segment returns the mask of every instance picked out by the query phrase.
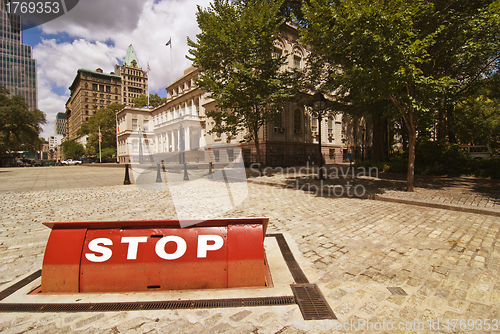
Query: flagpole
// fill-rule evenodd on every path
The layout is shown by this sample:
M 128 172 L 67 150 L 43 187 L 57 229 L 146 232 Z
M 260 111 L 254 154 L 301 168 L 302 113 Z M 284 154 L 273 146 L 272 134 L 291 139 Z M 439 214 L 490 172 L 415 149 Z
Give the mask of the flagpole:
M 117 148 L 116 155 L 116 162 L 119 163 L 119 158 L 118 153 L 119 147 L 118 142 L 118 134 L 119 128 L 117 114 L 117 110 L 115 110 L 115 115 L 116 133 L 116 150 Z
M 149 73 L 150 71 L 149 62 L 147 62 L 147 68 L 148 78 L 147 93 L 147 106 L 149 110 L 149 105 L 150 101 L 149 96 Z
M 172 65 L 173 61 L 172 50 L 171 35 L 169 40 L 170 42 L 170 47 L 171 63 L 171 80 L 170 84 L 174 83 L 173 82 L 173 67 Z

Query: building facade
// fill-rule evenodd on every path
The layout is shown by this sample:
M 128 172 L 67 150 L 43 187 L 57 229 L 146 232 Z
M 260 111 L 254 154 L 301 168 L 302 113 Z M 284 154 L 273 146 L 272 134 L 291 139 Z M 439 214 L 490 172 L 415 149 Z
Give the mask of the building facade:
M 100 109 L 101 109 L 112 103 L 121 103 L 121 77 L 113 73 L 109 74 L 103 73 L 102 69 L 99 68 L 94 71 L 83 69 L 79 69 L 73 82 L 69 88 L 71 93 L 66 105 L 67 131 L 67 136 L 69 140 L 73 140 L 78 137 L 77 132 L 81 125 L 85 122 Z
M 132 45 L 130 45 L 127 51 L 123 65 L 115 65 L 115 71 L 109 74 L 103 73 L 103 70 L 99 68 L 94 71 L 83 69 L 79 69 L 75 78 L 70 87 L 70 97 L 66 104 L 66 135 L 70 141 L 78 138 L 77 132 L 81 125 L 99 110 L 112 103 L 120 103 L 133 108 L 133 99 L 142 95 L 148 95 L 148 78 L 147 71 L 142 70 Z
M 192 67 L 185 71 L 183 76 L 167 87 L 167 102 L 153 109 L 126 107 L 118 112 L 117 116 L 118 124 L 118 150 L 119 162 L 132 162 L 139 161 L 139 156 L 152 161 L 163 161 L 167 163 L 179 163 L 179 152 L 185 152 L 185 161 L 202 162 L 206 159 L 204 150 L 206 146 L 204 132 L 205 122 L 204 124 L 205 115 L 203 105 L 207 95 L 194 84 L 198 72 Z
M 48 141 L 48 147 L 50 148 L 54 148 L 60 146 L 63 140 L 63 135 L 58 134 L 54 134 L 56 135 L 49 136 Z
M 235 136 L 208 134 L 215 124 L 214 120 L 206 117 L 206 113 L 217 107 L 215 102 L 194 83 L 200 71 L 192 67 L 185 70 L 184 75 L 167 87 L 167 102 L 153 109 L 144 108 L 140 109 L 127 107 L 118 112 L 117 116 L 119 125 L 118 138 L 118 153 L 120 162 L 152 162 L 179 163 L 183 159 L 189 162 L 232 162 L 240 151 L 247 166 L 257 160 L 255 143 L 245 141 L 247 133 L 243 132 Z M 310 108 L 299 103 L 289 102 L 284 106 L 276 123 L 269 123 L 262 127 L 259 134 L 261 156 L 264 164 L 270 166 L 292 166 L 315 162 L 318 156 L 319 126 L 321 126 L 322 155 L 325 163 L 329 164 L 342 162 L 344 147 L 343 139 L 342 115 L 333 113 L 322 119 L 321 124 L 312 115 Z M 274 42 L 274 52 L 287 56 L 287 67 L 301 70 L 305 68 L 308 50 L 298 42 L 297 30 L 287 25 L 281 30 Z M 185 158 L 179 158 L 179 152 L 184 152 Z
M 0 86 L 6 87 L 9 91 L 11 95 L 20 95 L 24 98 L 30 109 L 37 108 L 36 62 L 32 57 L 32 51 L 31 46 L 22 44 L 22 27 L 20 15 L 9 14 L 6 10 L 5 1 L 0 1 L 0 10 L 1 14 L 0 19 L 0 60 Z
M 67 127 L 67 123 L 66 114 L 61 112 L 59 113 L 57 113 L 56 118 L 54 124 L 54 132 L 57 136 L 58 135 L 66 136 Z
M 115 73 L 121 76 L 121 89 L 122 103 L 127 106 L 134 107 L 133 99 L 142 95 L 148 95 L 148 70 L 142 70 L 142 68 L 139 64 L 138 60 L 132 45 L 131 43 L 128 48 L 124 62 L 122 65 L 115 65 Z

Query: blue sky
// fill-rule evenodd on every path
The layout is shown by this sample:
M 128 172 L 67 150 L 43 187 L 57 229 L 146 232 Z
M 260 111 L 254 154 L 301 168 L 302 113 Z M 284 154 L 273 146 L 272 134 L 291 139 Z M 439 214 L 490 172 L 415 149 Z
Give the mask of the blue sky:
M 139 65 L 146 69 L 148 61 L 151 69 L 149 76 L 150 93 L 157 93 L 161 96 L 165 97 L 165 88 L 170 82 L 182 76 L 184 70 L 192 64 L 184 57 L 188 54 L 187 37 L 194 39 L 199 31 L 195 15 L 198 5 L 205 7 L 209 5 L 209 0 L 105 0 L 81 0 L 70 12 L 40 26 L 25 30 L 23 34 L 23 43 L 33 47 L 33 55 L 37 62 L 38 108 L 47 114 L 47 123 L 41 136 L 46 138 L 54 133 L 54 119 L 58 112 L 64 112 L 70 86 L 79 68 L 94 70 L 101 67 L 106 74 L 112 72 L 116 64 L 122 65 L 129 44 L 133 45 L 139 61 Z M 172 58 L 169 48 L 164 45 L 172 37 Z M 169 72 L 172 61 L 173 73 Z

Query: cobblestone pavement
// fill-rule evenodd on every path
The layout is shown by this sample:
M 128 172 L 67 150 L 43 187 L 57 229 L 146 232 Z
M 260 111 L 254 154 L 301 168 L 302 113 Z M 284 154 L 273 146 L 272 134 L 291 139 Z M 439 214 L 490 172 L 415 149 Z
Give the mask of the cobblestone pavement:
M 283 232 L 301 267 L 311 283 L 317 283 L 338 318 L 336 322 L 304 321 L 297 305 L 286 306 L 210 309 L 88 313 L 0 313 L 0 333 L 273 333 L 332 332 L 329 327 L 343 325 L 343 332 L 372 333 L 374 329 L 361 326 L 368 319 L 376 329 L 385 324 L 380 332 L 395 333 L 487 333 L 495 331 L 484 330 L 487 318 L 491 329 L 498 328 L 500 319 L 500 246 L 499 241 L 500 217 L 402 204 L 341 197 L 322 197 L 302 191 L 275 187 L 248 182 L 248 198 L 240 205 L 225 213 L 224 217 L 270 217 L 269 233 Z M 40 223 L 54 221 L 89 221 L 149 219 L 175 219 L 176 215 L 168 190 L 149 190 L 133 186 L 111 186 L 35 191 L 0 192 L 0 290 L 4 290 L 16 280 L 41 268 L 44 250 L 50 230 Z M 402 287 L 408 296 L 392 295 L 386 287 Z M 215 181 L 207 181 L 203 186 L 210 190 Z
M 454 178 L 423 176 L 415 176 L 415 191 L 411 193 L 405 191 L 406 185 L 405 175 L 395 174 L 379 174 L 368 170 L 351 168 L 347 165 L 341 166 L 329 166 L 324 174 L 327 178 L 323 181 L 316 180 L 317 174 L 312 169 L 300 168 L 291 171 L 286 169 L 270 169 L 267 176 L 254 177 L 253 182 L 258 183 L 291 187 L 323 196 L 338 197 L 367 197 L 373 199 L 382 200 L 461 211 L 467 210 L 473 213 L 490 214 L 500 217 L 500 181 L 487 179 L 459 177 Z

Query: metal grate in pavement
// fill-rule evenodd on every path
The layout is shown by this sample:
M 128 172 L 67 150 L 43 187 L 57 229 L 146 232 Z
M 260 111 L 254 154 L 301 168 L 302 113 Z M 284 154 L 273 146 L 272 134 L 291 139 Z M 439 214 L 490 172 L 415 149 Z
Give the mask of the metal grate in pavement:
M 393 295 L 400 296 L 407 296 L 407 293 L 400 287 L 387 287 L 387 288 Z
M 316 284 L 291 284 L 291 287 L 296 299 L 298 305 L 301 311 L 304 320 L 312 320 L 333 319 L 337 319 L 337 318 L 326 301 L 321 292 Z
M 305 284 L 309 282 L 293 255 L 283 235 L 280 233 L 278 234 L 267 234 L 266 237 L 275 237 L 279 246 L 284 259 L 291 273 L 295 283 L 300 284 Z
M 10 286 L 4 290 L 0 292 L 0 301 L 6 298 L 17 291 L 41 276 L 41 270 L 38 270 L 27 277 L 16 283 Z
M 189 309 L 212 308 L 239 307 L 270 306 L 297 304 L 294 296 L 278 296 L 276 297 L 245 298 L 225 299 L 197 300 L 178 300 L 168 301 L 134 302 L 102 303 L 4 303 L 0 303 L 0 312 L 95 312 L 120 311 L 154 310 L 169 309 Z

